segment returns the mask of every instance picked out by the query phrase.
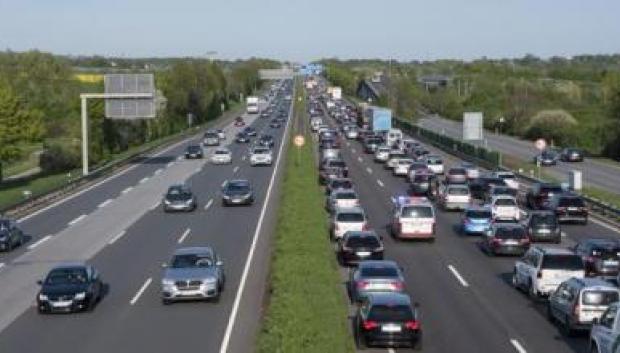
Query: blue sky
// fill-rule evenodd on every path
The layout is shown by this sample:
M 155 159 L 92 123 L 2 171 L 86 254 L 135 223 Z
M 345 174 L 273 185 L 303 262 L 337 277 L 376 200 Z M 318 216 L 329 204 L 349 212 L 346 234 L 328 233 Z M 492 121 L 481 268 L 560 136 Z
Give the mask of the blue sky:
M 435 59 L 442 58 L 517 57 L 530 53 L 541 56 L 610 53 L 620 52 L 620 0 L 374 0 L 221 0 L 0 0 L 0 49 L 24 50 L 33 48 L 63 54 L 145 56 L 198 56 L 210 51 L 217 51 L 217 57 L 229 59 L 256 56 L 299 61 L 306 61 L 325 57 L 358 58 Z

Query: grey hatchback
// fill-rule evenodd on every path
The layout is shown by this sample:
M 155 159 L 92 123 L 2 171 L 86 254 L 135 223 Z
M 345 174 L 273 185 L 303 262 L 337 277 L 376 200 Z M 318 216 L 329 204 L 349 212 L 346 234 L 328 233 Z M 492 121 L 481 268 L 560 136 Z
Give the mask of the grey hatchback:
M 171 261 L 164 265 L 165 269 L 161 283 L 162 300 L 163 304 L 169 304 L 175 301 L 184 300 L 211 299 L 218 301 L 224 287 L 225 279 L 223 264 L 214 250 L 210 247 L 190 247 L 177 249 L 173 254 Z
M 387 260 L 367 260 L 359 263 L 357 268 L 351 272 L 349 283 L 349 290 L 352 301 L 357 302 L 361 301 L 371 293 L 376 292 L 405 292 L 405 280 L 401 269 L 396 262 Z

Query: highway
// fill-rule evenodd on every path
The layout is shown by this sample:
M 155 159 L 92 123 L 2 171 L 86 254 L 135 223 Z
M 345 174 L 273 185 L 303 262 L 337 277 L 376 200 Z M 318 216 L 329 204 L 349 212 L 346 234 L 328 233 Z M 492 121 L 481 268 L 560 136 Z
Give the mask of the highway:
M 186 144 L 199 142 L 199 138 L 194 137 L 165 149 L 65 201 L 19 220 L 20 226 L 33 238 L 23 247 L 0 255 L 0 280 L 4 284 L 0 292 L 0 352 L 164 352 L 199 350 L 203 352 L 244 352 L 253 345 L 255 334 L 259 324 L 269 261 L 269 241 L 275 222 L 275 212 L 281 173 L 280 155 L 284 149 L 283 138 L 289 129 L 290 119 L 281 129 L 271 129 L 268 125 L 270 120 L 244 115 L 245 122 L 255 127 L 258 133 L 272 134 L 275 138 L 274 155 L 278 158 L 272 167 L 250 167 L 248 156 L 248 145 L 231 142 L 239 129 L 227 121 L 223 123 L 234 161 L 229 165 L 212 165 L 207 162 L 209 154 L 202 160 L 186 160 L 182 157 Z M 220 302 L 189 302 L 165 306 L 161 304 L 160 287 L 162 265 L 179 246 L 213 246 L 225 263 L 226 283 Z M 68 260 L 87 260 L 99 270 L 108 288 L 106 296 L 93 312 L 73 315 L 39 315 L 33 305 L 38 286 L 36 284 L 54 264 Z M 198 197 L 199 207 L 195 212 L 186 214 L 164 213 L 160 205 L 161 198 L 169 184 L 187 182 Z M 219 192 L 224 181 L 233 178 L 250 179 L 255 191 L 255 203 L 249 207 L 223 208 Z
M 611 191 L 620 195 L 620 164 L 616 165 L 612 165 L 587 158 L 582 163 L 567 163 L 559 161 L 556 166 L 544 167 L 544 170 L 553 176 L 561 180 L 566 180 L 570 170 L 581 170 L 584 184 L 594 186 L 606 191 Z M 507 135 L 495 134 L 485 130 L 484 134 L 489 148 L 499 151 L 505 154 L 514 156 L 526 161 L 531 162 L 533 158 L 538 152 L 534 146 L 534 142 L 521 140 Z M 459 139 L 462 137 L 462 123 L 435 116 L 420 119 L 416 125 L 429 129 L 438 133 L 444 133 L 448 136 Z M 531 169 L 535 169 L 534 163 Z
M 384 237 L 385 258 L 397 261 L 404 269 L 409 293 L 421 306 L 421 310 L 425 352 L 507 352 L 526 353 L 541 352 L 583 352 L 587 350 L 587 334 L 571 338 L 564 337 L 559 329 L 546 319 L 544 302 L 533 303 L 528 297 L 511 286 L 510 280 L 516 257 L 488 257 L 478 246 L 479 238 L 462 236 L 458 232 L 460 212 L 444 212 L 437 208 L 437 240 L 433 243 L 396 241 L 387 232 L 392 195 L 406 194 L 407 186 L 405 179 L 395 177 L 380 164 L 373 162 L 372 155 L 363 154 L 361 143 L 354 141 L 348 141 L 343 144 L 342 152 L 364 209 L 368 215 L 371 227 Z M 562 225 L 567 235 L 561 246 L 571 246 L 579 239 L 590 237 L 620 237 L 620 230 L 598 223 L 590 222 L 588 226 L 572 225 Z M 447 167 L 457 163 L 456 159 L 427 146 L 434 153 L 443 155 Z M 347 270 L 342 268 L 343 292 L 347 292 L 344 284 L 347 278 Z M 367 351 L 386 352 L 379 349 Z M 351 316 L 355 309 L 351 305 Z

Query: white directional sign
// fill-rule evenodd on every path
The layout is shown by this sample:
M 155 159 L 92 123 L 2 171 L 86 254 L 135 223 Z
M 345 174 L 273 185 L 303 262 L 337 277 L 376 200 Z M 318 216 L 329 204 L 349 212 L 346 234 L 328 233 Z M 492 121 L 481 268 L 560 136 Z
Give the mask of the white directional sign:
M 547 145 L 545 140 L 541 138 L 542 139 L 537 139 L 535 143 L 535 147 L 539 150 L 541 151 L 545 149 Z

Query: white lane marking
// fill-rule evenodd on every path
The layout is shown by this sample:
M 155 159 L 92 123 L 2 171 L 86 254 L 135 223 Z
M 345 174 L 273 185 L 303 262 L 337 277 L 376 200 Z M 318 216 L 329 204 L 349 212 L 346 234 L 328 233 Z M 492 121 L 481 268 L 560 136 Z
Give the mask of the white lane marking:
M 183 156 L 179 156 L 178 155 L 177 160 L 179 160 L 179 161 L 183 159 Z
M 111 199 L 109 199 L 105 201 L 98 205 L 98 208 L 102 208 L 108 205 L 109 204 L 114 200 Z
M 233 170 L 233 174 L 237 172 L 239 170 L 239 166 L 236 166 Z
M 593 222 L 598 225 L 620 234 L 620 229 L 609 224 L 604 222 L 593 217 L 589 217 L 589 220 Z
M 143 177 L 145 178 L 141 179 L 139 183 L 142 184 L 148 181 L 149 179 L 149 177 Z
M 510 339 L 511 344 L 512 344 L 517 351 L 519 353 L 527 353 L 527 352 L 524 348 L 519 342 L 518 340 L 514 339 Z
M 200 166 L 195 169 L 195 173 L 199 173 L 202 169 L 202 166 Z
M 448 265 L 448 268 L 458 281 L 459 281 L 462 286 L 466 287 L 470 286 L 456 269 L 454 266 L 450 265 Z
M 123 194 L 125 194 L 129 192 L 134 188 L 132 187 L 128 187 L 121 192 Z
M 347 146 L 349 147 L 350 146 L 350 142 L 346 142 Z
M 174 163 L 174 161 L 169 162 L 166 166 L 167 167 L 171 167 Z
M 245 161 L 246 160 L 246 156 L 244 156 L 246 155 L 242 156 L 242 161 Z
M 86 214 L 82 214 L 68 223 L 69 226 L 75 225 L 77 223 L 81 221 L 88 216 L 84 215 Z
M 356 152 L 355 148 L 353 148 L 351 149 L 352 153 L 356 153 Z
M 109 240 L 108 244 L 111 245 L 113 244 L 126 234 L 126 231 L 124 230 L 122 231 L 116 235 L 111 239 Z
M 184 243 L 183 242 L 188 235 L 190 234 L 191 230 L 190 228 L 187 228 L 184 232 L 180 237 L 178 240 L 178 244 Z
M 361 156 L 357 158 L 359 159 L 358 160 L 360 163 L 364 161 L 363 160 Z
M 366 170 L 369 174 L 372 174 L 373 172 L 371 168 L 369 167 L 367 167 Z
M 5 265 L 5 263 L 0 263 L 0 271 Z
M 226 180 L 222 182 L 221 186 L 224 187 L 226 185 L 227 181 Z
M 163 172 L 163 168 L 161 168 L 157 170 L 154 172 L 154 175 L 158 175 L 162 173 Z
M 388 353 L 395 353 L 396 352 L 393 348 L 389 348 L 387 349 Z
M 28 250 L 31 250 L 37 247 L 51 238 L 51 235 L 47 235 L 36 242 L 32 244 L 27 247 Z
M 377 179 L 377 184 L 382 187 L 384 187 L 384 184 L 381 180 Z
M 221 344 L 219 353 L 226 353 L 235 323 L 240 302 L 253 258 L 258 239 L 269 201 L 277 173 L 278 170 L 281 164 L 281 157 L 283 148 L 286 143 L 280 143 L 276 164 L 273 171 L 266 194 L 259 218 L 248 255 L 239 284 L 224 336 Z M 288 131 L 290 126 L 292 109 L 290 109 L 283 135 L 284 140 L 288 135 Z
M 149 210 L 153 210 L 157 208 L 160 205 L 161 201 L 157 201 L 156 203 L 151 206 Z
M 204 208 L 206 211 L 213 203 L 213 199 L 210 199 L 207 203 Z
M 152 282 L 152 278 L 149 277 L 138 291 L 130 301 L 130 305 L 134 305 L 139 299 L 140 297 L 143 293 L 148 287 L 151 283 Z

